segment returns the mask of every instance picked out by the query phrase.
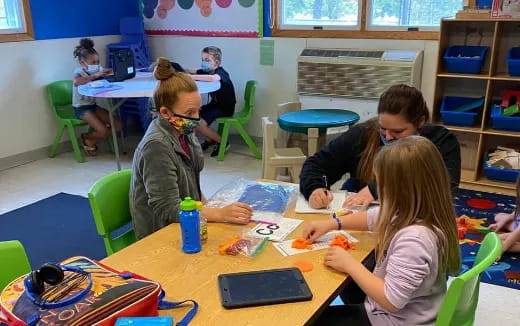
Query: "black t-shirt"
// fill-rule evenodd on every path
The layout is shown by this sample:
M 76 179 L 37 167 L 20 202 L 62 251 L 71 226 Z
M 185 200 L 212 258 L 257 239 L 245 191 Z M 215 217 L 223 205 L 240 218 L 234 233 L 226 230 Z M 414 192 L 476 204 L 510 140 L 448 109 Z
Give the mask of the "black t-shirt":
M 210 73 L 205 72 L 201 70 L 197 70 L 197 74 L 216 74 L 220 76 L 220 87 L 217 91 L 210 93 L 211 97 L 211 102 L 216 103 L 219 108 L 225 115 L 229 116 L 233 115 L 235 110 L 236 98 L 235 93 L 234 86 L 227 71 L 225 71 L 223 67 L 219 67 Z
M 328 145 L 312 156 L 307 159 L 303 165 L 300 177 L 300 191 L 307 200 L 315 189 L 324 187 L 322 176 L 326 174 L 329 186 L 341 179 L 344 174 L 350 173 L 350 177 L 354 182 L 359 184 L 357 177 L 357 170 L 361 154 L 366 145 L 368 125 L 366 122 L 354 126 L 337 138 L 331 141 Z M 438 149 L 442 156 L 450 177 L 452 192 L 458 187 L 460 180 L 461 159 L 459 143 L 455 135 L 451 132 L 442 126 L 429 124 L 425 124 L 421 130 L 420 135 L 430 140 Z M 377 188 L 375 184 L 369 184 L 368 186 L 373 197 L 377 199 Z
M 182 66 L 178 63 L 171 61 L 170 62 L 170 63 L 175 71 L 178 72 L 185 72 L 185 71 Z

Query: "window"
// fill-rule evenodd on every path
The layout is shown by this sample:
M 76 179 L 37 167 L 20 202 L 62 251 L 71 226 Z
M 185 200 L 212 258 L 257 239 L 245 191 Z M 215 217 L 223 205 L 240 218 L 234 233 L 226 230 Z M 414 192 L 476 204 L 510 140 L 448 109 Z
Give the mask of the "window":
M 0 0 L 0 33 L 3 34 L 22 33 L 26 32 L 24 15 L 23 8 L 23 4 L 21 0 Z
M 383 27 L 387 29 L 406 29 L 416 27 L 420 29 L 438 29 L 440 20 L 444 18 L 454 17 L 456 12 L 461 9 L 463 4 L 461 0 L 371 0 L 368 12 L 370 20 L 369 29 L 375 29 Z
M 281 0 L 282 4 L 281 17 L 281 24 L 283 28 L 304 29 L 330 29 L 359 28 L 360 0 Z
M 350 38 L 386 38 L 409 39 L 438 39 L 440 20 L 444 18 L 452 18 L 462 8 L 464 0 L 271 0 L 272 8 L 272 28 L 273 36 L 292 37 L 327 37 Z

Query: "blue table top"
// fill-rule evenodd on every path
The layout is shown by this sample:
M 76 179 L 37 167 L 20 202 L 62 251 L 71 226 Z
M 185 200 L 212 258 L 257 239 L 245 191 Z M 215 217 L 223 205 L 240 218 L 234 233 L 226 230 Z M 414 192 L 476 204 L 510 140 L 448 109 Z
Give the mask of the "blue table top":
M 278 117 L 278 122 L 281 128 L 284 130 L 292 132 L 307 133 L 307 128 L 320 128 L 320 133 L 321 133 L 328 128 L 355 124 L 360 118 L 358 114 L 351 111 L 340 109 L 305 109 L 300 111 L 288 112 L 283 114 Z

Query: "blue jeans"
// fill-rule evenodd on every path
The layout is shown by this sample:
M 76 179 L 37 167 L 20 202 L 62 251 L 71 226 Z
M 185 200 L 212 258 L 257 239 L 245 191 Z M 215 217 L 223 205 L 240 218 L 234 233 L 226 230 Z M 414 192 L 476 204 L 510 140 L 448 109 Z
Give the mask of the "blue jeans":
M 83 115 L 88 112 L 90 112 L 95 113 L 97 109 L 98 108 L 96 104 L 91 104 L 93 105 L 85 105 L 78 107 L 74 107 L 74 111 L 75 115 L 78 119 L 83 119 Z

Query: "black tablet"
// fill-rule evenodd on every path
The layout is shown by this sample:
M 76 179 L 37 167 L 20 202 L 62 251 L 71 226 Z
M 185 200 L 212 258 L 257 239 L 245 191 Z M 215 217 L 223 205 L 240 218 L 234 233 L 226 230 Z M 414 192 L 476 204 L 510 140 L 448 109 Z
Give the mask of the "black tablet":
M 311 300 L 313 296 L 304 278 L 299 269 L 295 268 L 280 269 L 224 274 L 218 276 L 218 280 L 222 304 L 226 308 L 230 309 L 243 307 L 284 303 Z

